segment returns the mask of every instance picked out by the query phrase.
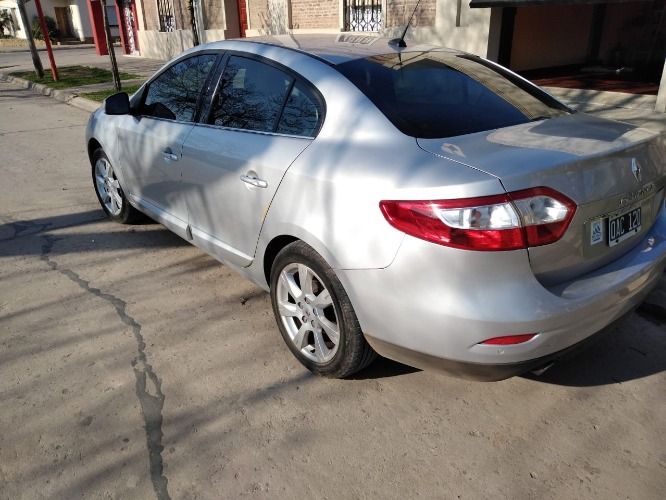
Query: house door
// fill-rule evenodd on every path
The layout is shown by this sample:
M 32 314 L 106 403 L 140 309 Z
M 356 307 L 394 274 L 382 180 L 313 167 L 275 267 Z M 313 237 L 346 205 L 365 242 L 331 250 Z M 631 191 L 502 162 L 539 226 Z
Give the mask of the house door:
M 248 29 L 247 6 L 247 0 L 237 0 L 238 2 L 239 19 L 240 35 L 242 37 L 246 37 L 246 30 Z
M 61 38 L 73 38 L 72 30 L 71 25 L 68 18 L 68 7 L 54 7 L 54 8 L 58 30 L 61 32 Z

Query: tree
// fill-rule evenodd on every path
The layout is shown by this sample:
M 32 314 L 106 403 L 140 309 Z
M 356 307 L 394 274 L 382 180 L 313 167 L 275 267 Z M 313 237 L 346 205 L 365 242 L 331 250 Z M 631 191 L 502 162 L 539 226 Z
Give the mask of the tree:
M 13 21 L 11 15 L 9 11 L 4 9 L 0 11 L 0 37 L 5 36 L 5 31 L 10 36 L 14 36 L 15 30 Z
M 116 92 L 120 92 L 122 89 L 117 62 L 110 32 L 110 29 L 107 12 L 107 5 L 106 0 L 100 0 L 101 5 L 105 35 L 107 46 L 112 68 L 111 68 L 113 76 L 114 85 Z
M 194 0 L 188 0 L 187 10 L 189 11 L 190 19 L 190 24 L 192 32 L 193 38 L 193 45 L 196 46 L 200 44 L 198 33 L 197 23 L 196 16 L 196 12 Z

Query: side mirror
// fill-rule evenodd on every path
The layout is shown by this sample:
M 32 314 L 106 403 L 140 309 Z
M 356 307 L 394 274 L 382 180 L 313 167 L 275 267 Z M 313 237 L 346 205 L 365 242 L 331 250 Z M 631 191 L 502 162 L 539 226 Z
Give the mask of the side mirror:
M 130 113 L 130 103 L 128 94 L 125 92 L 121 92 L 112 95 L 106 98 L 103 103 L 104 111 L 107 115 L 125 115 Z

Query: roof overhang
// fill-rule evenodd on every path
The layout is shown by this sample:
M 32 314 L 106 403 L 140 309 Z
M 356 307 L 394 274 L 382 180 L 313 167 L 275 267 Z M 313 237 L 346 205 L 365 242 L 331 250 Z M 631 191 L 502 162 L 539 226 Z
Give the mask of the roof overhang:
M 585 4 L 618 3 L 641 2 L 649 2 L 652 0 L 471 0 L 469 4 L 471 8 L 509 7 L 539 6 L 554 5 L 572 5 Z

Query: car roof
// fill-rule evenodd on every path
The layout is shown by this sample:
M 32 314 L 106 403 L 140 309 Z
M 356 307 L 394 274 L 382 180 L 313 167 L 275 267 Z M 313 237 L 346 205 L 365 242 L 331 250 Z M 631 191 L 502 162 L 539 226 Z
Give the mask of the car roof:
M 389 43 L 390 39 L 370 34 L 345 32 L 334 34 L 294 34 L 272 35 L 229 40 L 228 42 L 240 42 L 244 44 L 264 44 L 286 48 L 306 53 L 323 59 L 330 64 L 338 64 L 361 58 L 365 58 L 395 53 L 420 52 L 436 50 L 457 53 L 461 52 L 451 49 L 445 49 L 436 45 L 413 44 L 401 48 Z M 226 41 L 221 41 L 210 45 L 224 47 Z

